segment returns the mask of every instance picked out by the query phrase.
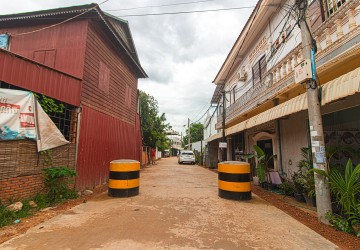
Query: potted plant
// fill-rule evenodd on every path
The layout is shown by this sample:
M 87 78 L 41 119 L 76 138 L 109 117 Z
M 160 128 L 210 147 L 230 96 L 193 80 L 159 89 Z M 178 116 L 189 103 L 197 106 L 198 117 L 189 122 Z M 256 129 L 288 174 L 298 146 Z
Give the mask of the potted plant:
M 315 189 L 315 184 L 314 173 L 310 171 L 312 169 L 313 163 L 310 148 L 303 147 L 305 148 L 301 148 L 301 154 L 303 159 L 299 161 L 298 167 L 299 169 L 293 176 L 293 182 L 294 180 L 296 198 L 300 201 L 306 201 L 307 205 L 316 206 Z M 302 194 L 303 198 L 300 198 Z
M 305 191 L 305 189 L 303 179 L 303 175 L 301 171 L 298 171 L 294 173 L 291 178 L 294 185 L 294 197 L 296 201 L 301 202 L 305 202 L 305 198 L 304 198 L 303 194 Z
M 329 172 L 327 174 L 324 170 L 316 169 L 311 170 L 325 177 L 329 184 L 331 193 L 336 198 L 336 202 L 339 204 L 342 209 L 340 216 L 348 222 L 346 223 L 353 228 L 347 228 L 347 230 L 350 230 L 360 238 L 360 200 L 359 196 L 360 192 L 360 164 L 354 167 L 351 160 L 349 159 L 346 165 L 344 173 L 341 173 L 339 170 L 330 168 Z
M 264 188 L 268 188 L 272 184 L 267 182 L 266 177 L 271 159 L 275 157 L 275 155 L 267 155 L 259 146 L 255 145 L 253 147 L 256 152 L 257 153 L 252 156 L 257 158 L 257 163 L 256 172 L 260 185 Z
M 294 196 L 295 191 L 295 187 L 293 182 L 287 179 L 283 179 L 282 182 L 281 186 L 280 184 L 280 189 L 283 190 L 284 194 L 288 196 Z

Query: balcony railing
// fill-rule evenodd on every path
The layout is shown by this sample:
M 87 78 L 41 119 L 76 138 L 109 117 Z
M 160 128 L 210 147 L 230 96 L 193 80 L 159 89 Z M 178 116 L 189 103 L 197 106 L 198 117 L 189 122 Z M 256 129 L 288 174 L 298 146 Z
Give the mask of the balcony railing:
M 343 5 L 323 23 L 319 27 L 313 34 L 317 42 L 318 51 L 316 57 L 318 72 L 332 63 L 339 60 L 339 54 L 343 59 L 346 54 L 350 55 L 354 52 L 349 48 L 360 49 L 360 26 L 355 22 L 356 12 L 356 8 L 360 5 L 360 1 L 349 1 Z M 235 119 L 240 117 L 265 102 L 285 92 L 295 85 L 294 78 L 294 67 L 303 60 L 301 44 L 299 44 L 279 62 L 267 72 L 265 81 L 255 85 L 236 100 L 235 103 L 226 109 L 226 123 L 232 122 Z M 218 129 L 222 128 L 222 117 L 219 115 L 216 127 Z

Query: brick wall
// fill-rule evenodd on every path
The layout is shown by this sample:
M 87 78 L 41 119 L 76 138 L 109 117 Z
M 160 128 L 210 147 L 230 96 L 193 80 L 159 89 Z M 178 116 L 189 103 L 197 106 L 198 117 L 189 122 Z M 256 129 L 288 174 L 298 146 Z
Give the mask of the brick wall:
M 32 198 L 38 193 L 43 191 L 44 187 L 42 173 L 42 169 L 46 168 L 45 160 L 45 156 L 37 152 L 36 142 L 28 140 L 19 140 L 15 141 L 0 141 L 0 201 L 5 204 L 10 201 L 17 201 L 28 198 Z M 51 150 L 51 155 L 53 166 L 67 166 L 74 169 L 76 166 L 76 144 L 70 144 L 55 148 Z
M 10 201 L 16 201 L 28 198 L 34 197 L 38 193 L 44 190 L 43 178 L 42 174 L 38 174 L 34 175 L 22 176 L 10 178 L 0 180 L 0 199 L 3 204 L 7 204 Z

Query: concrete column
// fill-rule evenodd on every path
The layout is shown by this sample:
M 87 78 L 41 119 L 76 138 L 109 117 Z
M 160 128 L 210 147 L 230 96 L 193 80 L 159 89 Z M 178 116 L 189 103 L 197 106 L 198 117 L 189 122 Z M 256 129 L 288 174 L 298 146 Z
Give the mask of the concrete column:
M 317 46 L 317 51 L 320 52 L 321 52 L 322 48 L 321 47 L 321 35 L 319 35 L 315 37 L 316 42 Z
M 231 161 L 233 160 L 232 157 L 232 140 L 231 136 L 228 136 L 226 137 L 227 141 L 227 161 Z
M 324 32 L 326 36 L 326 46 L 330 46 L 332 43 L 330 31 L 329 27 L 328 29 L 327 27 L 324 31 Z
M 287 60 L 287 65 L 288 73 L 291 73 L 293 71 L 292 62 L 291 63 L 292 59 L 290 56 Z
M 300 48 L 297 56 L 298 58 L 298 63 L 300 63 L 303 59 L 303 55 L 302 50 L 303 52 L 302 48 Z
M 283 74 L 283 76 L 284 78 L 287 74 L 287 66 L 286 68 L 287 62 L 285 62 L 282 64 L 283 72 L 282 70 Z
M 276 67 L 273 71 L 273 83 L 277 82 L 278 78 L 277 77 L 277 69 Z
M 336 27 L 336 31 L 337 39 L 340 39 L 343 35 L 342 20 L 343 19 L 336 19 L 335 21 Z
M 281 64 L 278 68 L 278 80 L 281 80 L 282 78 L 282 66 Z
M 295 68 L 297 66 L 298 62 L 298 56 L 296 53 L 292 55 L 293 63 L 293 68 Z
M 357 24 L 356 26 L 355 15 L 355 11 L 356 13 L 355 9 L 349 9 L 347 13 L 347 14 L 349 17 L 349 30 L 351 31 L 356 28 Z

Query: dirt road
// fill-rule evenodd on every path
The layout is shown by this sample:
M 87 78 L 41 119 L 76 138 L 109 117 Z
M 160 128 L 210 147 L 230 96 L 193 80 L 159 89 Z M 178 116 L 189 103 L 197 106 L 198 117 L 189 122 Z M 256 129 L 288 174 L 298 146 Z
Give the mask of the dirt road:
M 130 198 L 111 198 L 105 193 L 96 199 L 75 207 L 69 211 L 31 229 L 25 234 L 0 245 L 0 249 L 318 249 L 337 249 L 335 245 L 286 214 L 254 195 L 252 200 L 244 202 L 225 200 L 218 197 L 217 174 L 198 166 L 188 165 L 177 165 L 177 158 L 167 158 L 141 171 L 140 195 Z

